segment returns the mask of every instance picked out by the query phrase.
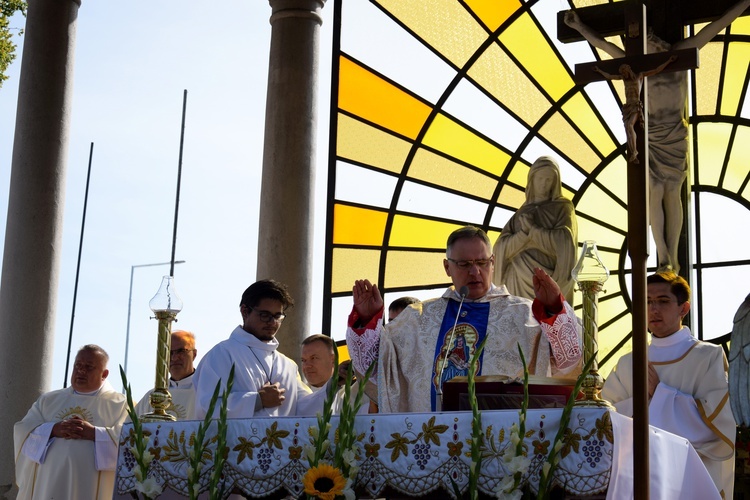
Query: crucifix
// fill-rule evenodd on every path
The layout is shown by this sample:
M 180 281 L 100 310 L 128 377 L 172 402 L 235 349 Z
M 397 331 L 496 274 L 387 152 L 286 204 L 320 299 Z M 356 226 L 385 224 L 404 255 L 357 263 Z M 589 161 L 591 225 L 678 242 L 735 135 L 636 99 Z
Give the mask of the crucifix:
M 576 65 L 575 80 L 579 85 L 604 79 L 623 79 L 627 99 L 623 106 L 623 118 L 628 138 L 628 251 L 632 261 L 634 434 L 634 497 L 648 499 L 649 494 L 648 431 L 646 269 L 648 254 L 648 227 L 651 222 L 661 270 L 679 271 L 677 248 L 684 225 L 684 216 L 681 196 L 687 199 L 687 190 L 682 188 L 687 174 L 687 70 L 697 67 L 699 50 L 750 6 L 750 0 L 718 0 L 711 2 L 662 0 L 649 2 L 648 18 L 653 31 L 646 39 L 646 12 L 642 0 L 629 0 L 558 13 L 558 38 L 565 43 L 583 39 L 616 59 Z M 712 21 L 697 34 L 683 40 L 684 25 Z M 624 33 L 624 50 L 603 38 Z M 685 262 L 689 264 L 689 255 L 684 251 Z

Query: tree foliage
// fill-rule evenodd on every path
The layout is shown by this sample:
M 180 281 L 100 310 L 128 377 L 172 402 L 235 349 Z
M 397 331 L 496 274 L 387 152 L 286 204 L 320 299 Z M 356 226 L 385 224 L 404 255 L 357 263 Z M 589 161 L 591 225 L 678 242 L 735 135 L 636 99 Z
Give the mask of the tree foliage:
M 14 29 L 10 27 L 10 18 L 17 12 L 21 12 L 25 17 L 27 5 L 26 1 L 22 0 L 0 0 L 0 88 L 7 78 L 6 71 L 9 66 L 16 57 L 15 50 L 16 46 L 12 38 Z M 22 34 L 22 29 L 16 29 L 18 36 Z

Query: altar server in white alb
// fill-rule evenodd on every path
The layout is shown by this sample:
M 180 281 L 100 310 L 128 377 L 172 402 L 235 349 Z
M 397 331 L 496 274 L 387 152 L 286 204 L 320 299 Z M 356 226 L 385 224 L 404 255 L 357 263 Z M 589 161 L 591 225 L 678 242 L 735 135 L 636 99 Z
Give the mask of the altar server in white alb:
M 649 424 L 688 439 L 700 456 L 723 498 L 733 499 L 734 473 L 734 441 L 736 426 L 729 401 L 727 374 L 728 368 L 726 356 L 720 346 L 700 341 L 693 337 L 688 327 L 682 326 L 682 320 L 690 308 L 690 288 L 685 280 L 671 272 L 653 274 L 647 278 L 648 327 L 652 335 L 648 351 Z M 603 398 L 614 403 L 618 413 L 633 416 L 632 354 L 625 354 L 605 382 L 602 393 Z
M 171 404 L 165 411 L 179 420 L 191 419 L 194 415 L 195 399 L 195 393 L 193 387 L 194 363 L 197 353 L 195 335 L 191 332 L 183 330 L 174 330 L 171 335 L 169 368 L 170 376 L 168 389 L 172 399 Z M 153 412 L 153 408 L 150 403 L 150 397 L 153 389 L 145 394 L 135 407 L 137 416 Z
M 276 335 L 293 301 L 285 285 L 273 280 L 261 280 L 248 287 L 243 294 L 240 303 L 240 308 L 243 324 L 235 328 L 228 339 L 221 342 L 211 349 L 202 359 L 194 375 L 194 386 L 196 393 L 195 417 L 204 418 L 217 383 L 221 379 L 222 391 L 226 384 L 231 367 L 235 365 L 234 382 L 227 401 L 227 417 L 232 418 L 246 418 L 254 416 L 279 416 L 300 415 L 313 416 L 322 409 L 326 391 L 322 390 L 313 394 L 309 387 L 301 380 L 297 364 L 278 350 L 279 343 Z M 213 414 L 218 416 L 220 399 Z
M 16 480 L 19 488 L 18 499 L 111 499 L 113 494 L 118 442 L 121 426 L 127 415 L 125 396 L 115 390 L 106 379 L 108 375 L 107 365 L 109 357 L 105 351 L 96 345 L 85 345 L 77 354 L 71 377 L 71 387 L 44 394 L 37 400 L 22 421 L 15 424 L 14 439 L 16 462 Z
M 486 335 L 488 340 L 479 362 L 479 375 L 521 376 L 523 371 L 517 345 L 522 348 L 531 373 L 540 376 L 574 375 L 576 369 L 580 370 L 581 348 L 581 334 L 578 320 L 554 280 L 541 269 L 536 269 L 533 279 L 536 296 L 534 301 L 509 294 L 505 287 L 491 284 L 495 262 L 489 237 L 481 228 L 466 226 L 449 234 L 443 267 L 453 284 L 441 297 L 410 305 L 386 326 L 382 324 L 383 300 L 378 288 L 367 280 L 356 280 L 353 290 L 354 305 L 347 332 L 347 343 L 355 368 L 362 373 L 373 360 L 378 360 L 378 388 L 380 412 L 425 412 L 439 409 L 439 389 L 445 381 L 459 375 L 467 376 L 471 357 Z

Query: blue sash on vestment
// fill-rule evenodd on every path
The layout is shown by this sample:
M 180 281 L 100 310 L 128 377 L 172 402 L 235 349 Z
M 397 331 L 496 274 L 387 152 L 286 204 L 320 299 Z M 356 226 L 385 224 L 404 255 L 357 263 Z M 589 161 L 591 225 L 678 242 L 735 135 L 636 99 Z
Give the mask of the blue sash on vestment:
M 449 349 L 447 344 L 450 340 L 452 330 L 459 308 L 459 302 L 451 298 L 448 302 L 436 344 L 432 374 L 431 393 L 431 406 L 432 412 L 436 410 L 438 379 L 447 351 L 449 360 L 445 363 L 442 379 L 443 383 L 457 376 L 467 376 L 470 361 L 476 348 L 486 335 L 490 306 L 490 302 L 463 302 L 455 333 L 452 340 L 452 344 Z M 481 373 L 483 353 L 477 365 L 477 375 Z

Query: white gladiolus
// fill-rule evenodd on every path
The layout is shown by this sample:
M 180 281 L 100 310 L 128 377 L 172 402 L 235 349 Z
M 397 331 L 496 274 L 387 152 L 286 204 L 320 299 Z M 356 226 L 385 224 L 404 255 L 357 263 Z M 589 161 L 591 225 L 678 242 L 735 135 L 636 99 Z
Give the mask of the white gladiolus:
M 131 446 L 129 450 L 130 450 L 131 454 L 138 460 L 140 459 L 140 454 L 135 446 Z
M 139 482 L 135 485 L 135 489 L 139 491 L 148 498 L 155 498 L 162 493 L 162 486 L 156 481 L 154 477 L 148 477 L 144 482 Z
M 150 464 L 152 461 L 154 457 L 149 451 L 144 451 L 143 458 L 143 462 L 146 464 Z
M 140 482 L 144 479 L 143 478 L 142 473 L 140 467 L 136 467 L 134 473 L 134 475 L 137 481 Z
M 351 479 L 347 479 L 343 492 L 343 494 L 346 500 L 356 500 L 356 497 L 354 491 L 352 487 L 352 481 Z
M 550 469 L 551 469 L 551 465 L 549 462 L 545 462 L 542 467 L 543 473 L 545 477 L 548 477 Z

